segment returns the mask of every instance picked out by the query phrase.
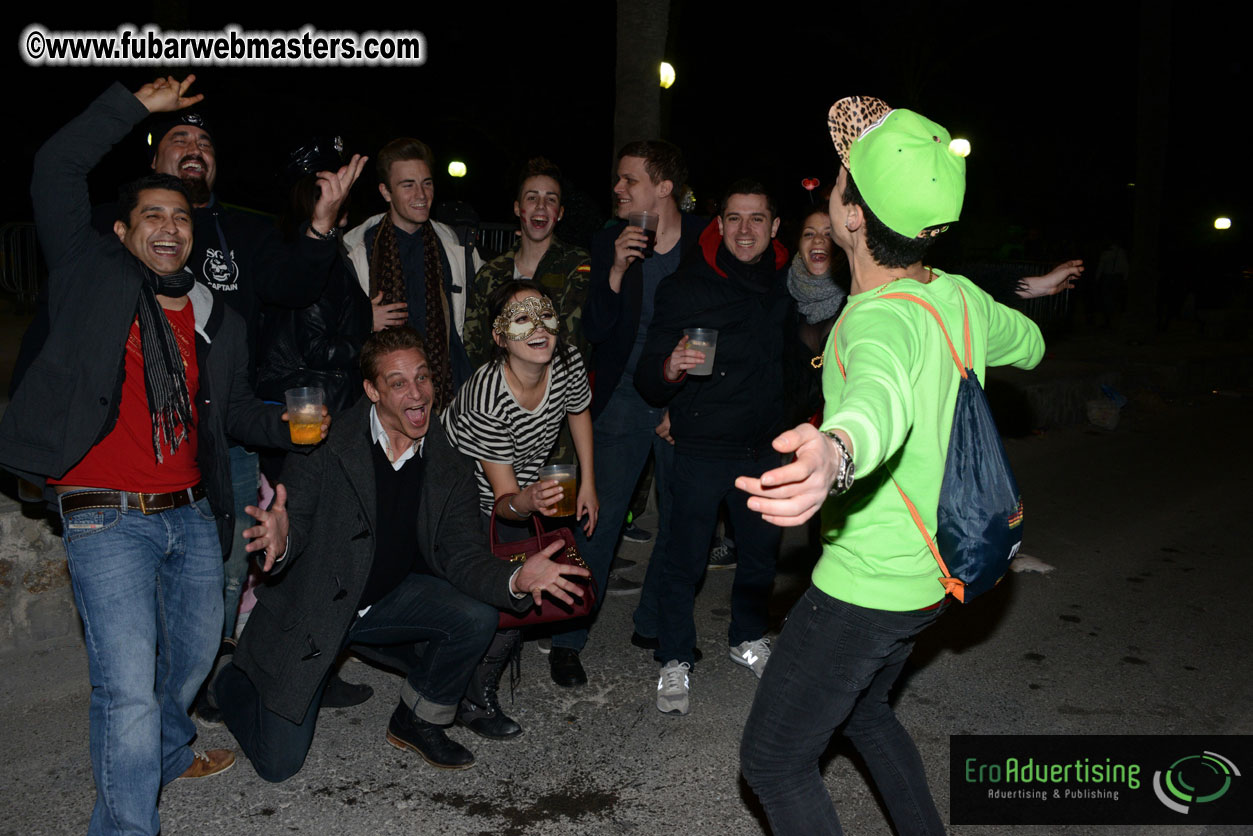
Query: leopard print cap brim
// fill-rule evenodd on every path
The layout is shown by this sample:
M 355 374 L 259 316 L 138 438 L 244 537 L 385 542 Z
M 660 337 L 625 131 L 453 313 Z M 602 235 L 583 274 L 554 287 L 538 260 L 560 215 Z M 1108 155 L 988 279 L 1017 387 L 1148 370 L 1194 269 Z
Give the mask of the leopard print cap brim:
M 829 130 L 837 153 L 845 169 L 849 168 L 849 153 L 852 144 L 870 129 L 878 125 L 892 109 L 887 103 L 877 98 L 865 96 L 849 96 L 836 101 L 830 108 L 828 118 Z

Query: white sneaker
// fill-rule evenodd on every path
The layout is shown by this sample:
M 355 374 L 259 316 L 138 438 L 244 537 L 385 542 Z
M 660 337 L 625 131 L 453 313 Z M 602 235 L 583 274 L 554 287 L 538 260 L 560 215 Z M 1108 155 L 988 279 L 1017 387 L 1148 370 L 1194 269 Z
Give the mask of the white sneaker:
M 689 713 L 689 677 L 690 667 L 689 663 L 672 660 L 662 667 L 657 687 L 657 709 L 663 713 L 685 715 Z
M 741 665 L 750 668 L 760 680 L 771 654 L 770 640 L 764 637 L 754 641 L 746 641 L 730 648 L 729 655 L 731 659 Z

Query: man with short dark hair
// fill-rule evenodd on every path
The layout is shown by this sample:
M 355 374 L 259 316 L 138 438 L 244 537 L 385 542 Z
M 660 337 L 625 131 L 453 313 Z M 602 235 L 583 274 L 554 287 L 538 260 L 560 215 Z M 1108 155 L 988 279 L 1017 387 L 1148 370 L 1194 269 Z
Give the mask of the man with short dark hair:
M 825 414 L 820 430 L 804 424 L 777 437 L 774 448 L 797 459 L 782 468 L 737 479 L 737 487 L 749 494 L 748 506 L 776 525 L 802 525 L 825 503 L 823 550 L 810 587 L 791 612 L 756 695 L 740 751 L 744 775 L 761 800 L 775 834 L 834 834 L 842 832 L 818 763 L 838 726 L 863 756 L 898 833 L 943 834 L 918 750 L 890 708 L 889 695 L 919 633 L 937 619 L 947 601 L 935 560 L 901 495 L 910 496 L 929 533 L 937 530 L 938 505 L 961 374 L 931 312 L 896 294 L 909 293 L 933 308 L 954 340 L 961 340 L 963 317 L 969 318 L 971 367 L 980 378 L 989 364 L 1035 367 L 1045 348 L 1038 328 L 1022 314 L 1000 305 L 967 279 L 922 265 L 932 241 L 959 218 L 965 190 L 965 161 L 943 127 L 916 113 L 867 97 L 848 97 L 833 104 L 828 121 L 841 164 L 829 205 L 833 238 L 850 260 L 852 292 L 826 350 L 823 367 Z M 1055 292 L 1068 283 L 1064 273 L 1051 282 Z M 827 496 L 848 493 L 831 503 Z
M 116 84 L 44 144 L 36 157 L 32 189 L 36 224 L 49 265 L 49 327 L 0 424 L 0 465 L 46 486 L 45 495 L 59 506 L 75 600 L 83 622 L 92 686 L 90 715 L 91 761 L 98 794 L 88 833 L 157 834 L 159 788 L 179 777 L 204 777 L 231 767 L 236 756 L 229 749 L 197 753 L 188 748 L 196 733 L 187 709 L 211 667 L 222 624 L 222 554 L 231 545 L 232 497 L 226 434 L 243 442 L 292 448 L 278 408 L 253 398 L 246 372 L 248 360 L 244 323 L 185 268 L 193 246 L 191 209 L 183 183 L 167 174 L 151 174 L 120 190 L 120 214 L 109 237 L 92 230 L 86 178 L 94 164 L 149 112 L 172 112 L 201 100 L 186 93 L 195 76 L 183 80 L 159 79 L 132 94 Z
M 346 234 L 344 242 L 359 279 L 376 308 L 376 327 L 390 327 L 407 322 L 422 334 L 428 349 L 437 408 L 443 409 L 472 371 L 463 341 L 468 283 L 483 263 L 472 245 L 463 246 L 452 228 L 433 219 L 436 163 L 432 149 L 417 139 L 404 137 L 391 141 L 380 150 L 376 162 L 380 193 L 388 206 L 387 212 L 370 218 Z
M 594 460 L 601 507 L 597 530 L 581 551 L 602 590 L 616 591 L 606 582 L 635 486 L 651 452 L 655 460 L 659 523 L 642 600 L 655 600 L 649 589 L 665 559 L 670 522 L 669 475 L 673 453 L 671 445 L 657 433 L 665 428 L 665 410 L 651 406 L 640 397 L 632 381 L 655 306 L 656 286 L 679 266 L 680 259 L 694 248 L 703 223 L 679 211 L 679 198 L 688 174 L 680 150 L 668 141 L 650 140 L 629 143 L 619 151 L 613 195 L 619 222 L 599 232 L 593 240 L 589 289 L 583 312 L 583 331 L 592 348 L 592 367 L 595 374 L 592 405 Z M 574 687 L 588 682 L 579 655 L 589 638 L 586 624 L 554 636 L 550 662 L 550 675 L 559 686 Z M 645 255 L 648 239 L 643 228 L 629 224 L 630 213 L 646 211 L 659 216 L 651 255 Z M 647 616 L 637 613 L 636 624 L 642 641 L 652 641 L 656 635 L 654 611 Z
M 663 663 L 656 698 L 659 711 L 681 715 L 689 713 L 689 674 L 695 663 L 694 597 L 707 563 L 707 551 L 723 501 L 735 527 L 738 561 L 732 594 L 729 632 L 729 657 L 760 676 L 771 653 L 766 633 L 768 599 L 774 576 L 779 531 L 747 510 L 743 496 L 732 489 L 735 476 L 748 471 L 758 475 L 780 464 L 769 442 L 784 426 L 782 373 L 785 347 L 795 336 L 795 306 L 786 288 L 787 250 L 775 240 L 780 222 L 773 201 L 760 183 L 743 179 L 728 187 L 719 215 L 700 236 L 700 256 L 690 259 L 658 288 L 656 309 L 635 377 L 635 385 L 650 404 L 669 407 L 676 455 L 671 483 L 672 513 L 685 524 L 674 529 L 661 580 L 658 661 Z M 688 343 L 685 328 L 716 329 L 714 358 Z
M 263 779 L 282 782 L 301 769 L 313 737 L 323 692 L 341 648 L 347 645 L 426 645 L 408 672 L 385 736 L 390 745 L 415 751 L 434 767 L 459 770 L 474 765 L 474 755 L 443 732 L 455 720 L 484 736 L 501 739 L 516 735 L 517 725 L 493 722 L 501 716 L 494 693 L 467 687 L 496 630 L 500 608 L 521 612 L 547 593 L 568 604 L 581 587 L 567 577 L 587 576 L 587 569 L 552 562 L 560 542 L 531 555 L 520 565 L 493 557 L 482 533 L 472 461 L 451 448 L 434 407 L 434 391 L 422 339 L 413 329 L 403 326 L 374 333 L 367 341 L 360 356 L 366 396 L 340 418 L 333 439 L 306 458 L 289 462 L 271 510 L 258 512 L 258 539 L 251 547 L 268 549 L 264 568 L 278 577 L 258 592 L 258 601 L 232 660 L 220 672 L 212 685 L 225 722 Z
M 475 276 L 465 323 L 465 344 L 473 369 L 489 361 L 494 343 L 491 336 L 492 315 L 488 310 L 488 300 L 494 290 L 513 279 L 532 279 L 544 289 L 553 301 L 563 325 L 561 336 L 586 356 L 588 347 L 581 324 L 583 306 L 587 293 L 590 259 L 586 250 L 565 243 L 554 234 L 564 214 L 561 172 L 555 164 L 541 156 L 528 161 L 520 175 L 513 210 L 519 220 L 521 231 L 516 246 L 485 264 Z

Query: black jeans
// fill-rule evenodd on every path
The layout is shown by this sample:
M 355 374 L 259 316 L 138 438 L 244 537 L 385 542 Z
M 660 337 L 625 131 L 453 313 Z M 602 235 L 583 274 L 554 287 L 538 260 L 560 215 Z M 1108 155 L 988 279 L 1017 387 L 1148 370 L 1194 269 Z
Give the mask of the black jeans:
M 724 500 L 735 529 L 738 556 L 733 585 L 728 639 L 730 646 L 762 638 L 767 628 L 769 595 L 773 584 L 781 530 L 747 508 L 747 495 L 733 486 L 736 476 L 757 476 L 780 465 L 779 453 L 769 452 L 756 459 L 716 459 L 691 456 L 680 451 L 676 453 L 672 481 L 672 517 L 683 522 L 671 529 L 669 550 L 661 579 L 659 631 L 660 648 L 654 655 L 662 663 L 676 660 L 694 665 L 693 649 L 696 645 L 694 606 L 696 588 L 707 568 L 709 544 L 716 526 L 719 508 Z
M 452 723 L 458 703 L 475 668 L 489 646 L 498 624 L 499 610 L 463 594 L 446 581 L 430 575 L 410 574 L 391 592 L 353 622 L 344 643 L 379 645 L 426 642 L 426 647 L 401 687 L 401 699 L 420 720 L 442 725 Z M 300 771 L 311 744 L 323 691 L 332 665 L 300 723 L 294 723 L 266 708 L 257 689 L 242 670 L 230 663 L 219 673 L 215 687 L 223 719 L 260 776 L 271 783 L 285 780 Z
M 819 760 L 837 727 L 846 722 L 844 733 L 863 756 L 899 835 L 944 834 L 917 748 L 887 702 L 889 694 L 911 651 L 917 634 L 936 620 L 942 609 L 894 612 L 863 608 L 836 599 L 811 586 L 791 612 L 759 685 L 741 745 L 742 773 L 764 805 L 774 836 L 826 836 L 843 833 L 836 812 L 819 770 Z

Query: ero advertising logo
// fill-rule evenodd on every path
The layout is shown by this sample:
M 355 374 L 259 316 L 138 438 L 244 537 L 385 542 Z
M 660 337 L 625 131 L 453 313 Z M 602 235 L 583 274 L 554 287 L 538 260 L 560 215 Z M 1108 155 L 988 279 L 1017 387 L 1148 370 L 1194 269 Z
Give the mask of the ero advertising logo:
M 1253 824 L 1253 789 L 1246 785 L 1239 765 L 1253 763 L 1253 736 L 1160 736 L 1142 735 L 1054 736 L 950 736 L 950 809 L 953 824 L 1100 824 Z

